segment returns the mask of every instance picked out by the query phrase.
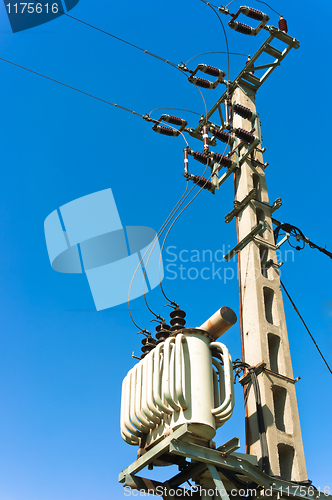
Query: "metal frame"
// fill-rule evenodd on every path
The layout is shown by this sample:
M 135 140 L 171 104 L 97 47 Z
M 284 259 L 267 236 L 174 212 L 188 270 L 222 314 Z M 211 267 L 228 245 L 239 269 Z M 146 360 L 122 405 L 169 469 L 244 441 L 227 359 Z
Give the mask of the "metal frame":
M 190 434 L 187 424 L 184 424 L 156 445 L 119 474 L 119 480 L 124 486 L 142 491 L 156 492 L 158 486 L 164 491 L 163 499 L 188 497 L 188 490 L 178 487 L 191 478 L 198 479 L 204 472 L 209 471 L 216 488 L 223 500 L 230 500 L 229 496 L 223 482 L 223 470 L 227 470 L 236 475 L 240 475 L 242 480 L 255 483 L 255 489 L 262 490 L 259 496 L 263 496 L 265 490 L 269 489 L 272 496 L 308 500 L 317 500 L 320 496 L 327 500 L 332 500 L 332 495 L 325 496 L 311 486 L 285 481 L 276 477 L 271 477 L 260 470 L 255 463 L 253 456 L 236 453 L 232 453 L 240 446 L 239 438 L 234 438 L 216 450 L 187 441 Z M 178 463 L 179 456 L 192 462 L 184 462 L 183 470 L 178 474 L 164 483 L 136 476 L 137 472 L 148 466 L 152 466 L 154 461 L 165 453 L 174 458 L 174 463 Z M 176 488 L 177 494 L 169 498 L 168 490 Z M 194 499 L 194 495 L 189 495 Z
M 293 48 L 299 48 L 300 45 L 298 41 L 287 34 L 272 26 L 266 27 L 269 31 L 269 35 L 267 39 L 257 51 L 246 66 L 240 72 L 233 82 L 228 82 L 228 88 L 217 101 L 208 112 L 207 114 L 194 130 L 196 134 L 207 122 L 214 113 L 227 98 L 229 94 L 233 92 L 238 85 L 244 85 L 255 93 L 289 52 Z M 256 66 L 253 65 L 263 53 L 267 53 L 271 55 L 273 51 L 273 57 L 276 58 L 274 62 L 267 64 Z M 282 52 L 269 45 L 275 38 L 283 42 L 288 46 Z M 260 79 L 249 72 L 266 68 L 267 70 Z

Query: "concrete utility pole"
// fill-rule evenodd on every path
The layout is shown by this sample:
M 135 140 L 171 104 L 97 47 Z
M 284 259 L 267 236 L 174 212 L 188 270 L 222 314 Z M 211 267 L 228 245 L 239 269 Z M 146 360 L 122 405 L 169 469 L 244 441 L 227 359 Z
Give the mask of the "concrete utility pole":
M 187 127 L 187 122 L 178 117 L 164 115 L 152 126 L 156 132 L 175 137 L 182 131 L 203 142 L 203 152 L 184 149 L 185 176 L 199 186 L 214 193 L 233 173 L 235 181 L 235 207 L 225 218 L 226 222 L 237 219 L 237 244 L 224 258 L 228 261 L 238 253 L 239 263 L 240 315 L 243 360 L 233 362 L 227 348 L 218 338 L 236 322 L 236 314 L 224 306 L 198 328 L 186 328 L 185 312 L 175 306 L 170 315 L 170 326 L 165 323 L 158 325 L 155 339 L 149 336 L 144 342 L 141 359 L 128 373 L 123 382 L 121 410 L 121 434 L 126 443 L 138 447 L 138 458 L 119 474 L 119 480 L 128 488 L 162 495 L 165 500 L 189 496 L 193 498 L 238 499 L 245 497 L 315 500 L 323 494 L 308 482 L 307 476 L 288 340 L 271 214 L 281 205 L 280 199 L 269 205 L 261 143 L 260 122 L 256 111 L 255 98 L 257 91 L 291 50 L 299 47 L 299 42 L 287 34 L 287 22 L 281 17 L 277 28 L 267 25 L 268 16 L 250 7 L 241 6 L 236 14 L 231 14 L 226 7 L 218 7 L 219 12 L 232 17 L 228 24 L 235 31 L 254 36 L 262 29 L 268 31 L 268 37 L 233 81 L 223 81 L 227 88 L 194 129 Z M 234 404 L 233 369 L 244 373 L 240 380 L 245 394 L 247 454 L 238 453 L 240 442 L 237 436 L 217 448 L 212 440 L 217 430 L 231 417 Z M 200 63 L 193 72 L 182 63 L 181 69 L 190 73 L 188 81 L 204 88 L 215 89 L 226 75 L 222 70 Z M 143 468 L 177 464 L 180 472 L 163 483 L 137 475 Z M 211 178 L 207 179 L 189 173 L 188 155 L 211 168 Z M 232 149 L 226 156 L 208 148 L 217 146 L 217 139 Z M 237 20 L 240 14 L 261 22 L 255 29 Z M 194 76 L 199 71 L 218 78 L 214 82 Z M 180 487 L 189 479 L 195 482 L 190 491 Z M 158 125 L 162 120 L 181 127 L 176 129 Z M 324 489 L 324 499 L 332 500 Z
M 256 367 L 257 380 L 261 397 L 261 409 L 256 407 L 255 388 L 251 377 L 247 374 L 242 380 L 245 394 L 246 418 L 247 452 L 258 457 L 261 467 L 265 465 L 267 474 L 281 477 L 286 480 L 301 481 L 307 480 L 307 476 L 293 375 L 279 274 L 271 217 L 274 206 L 270 207 L 265 176 L 262 152 L 261 148 L 255 148 L 253 154 L 235 172 L 235 198 L 238 203 L 244 200 L 254 188 L 254 196 L 237 215 L 237 231 L 238 243 L 245 238 L 255 226 L 262 222 L 263 228 L 239 253 L 239 273 L 241 328 L 243 358 L 244 362 Z M 241 104 L 256 114 L 255 93 L 244 86 L 235 88 L 232 98 L 232 103 Z M 249 131 L 252 126 L 251 122 L 234 113 L 233 125 Z M 241 143 L 238 138 L 234 145 Z

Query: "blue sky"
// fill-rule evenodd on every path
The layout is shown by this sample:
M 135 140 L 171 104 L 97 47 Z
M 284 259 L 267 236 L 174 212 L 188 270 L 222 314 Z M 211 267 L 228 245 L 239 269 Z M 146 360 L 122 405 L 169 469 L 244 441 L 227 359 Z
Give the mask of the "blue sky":
M 158 230 L 184 190 L 183 165 L 184 139 L 160 136 L 151 130 L 151 125 L 141 119 L 0 61 L 1 75 L 1 224 L 2 228 L 1 291 L 2 329 L 0 356 L 0 500 L 98 500 L 123 498 L 122 486 L 117 484 L 117 474 L 134 460 L 136 450 L 123 442 L 119 433 L 120 392 L 122 379 L 133 365 L 131 352 L 139 353 L 141 338 L 131 321 L 125 305 L 96 313 L 86 276 L 58 274 L 50 267 L 43 231 L 44 220 L 53 210 L 72 200 L 103 189 L 112 188 L 123 225 L 143 225 Z M 274 216 L 297 226 L 313 241 L 332 250 L 329 212 L 331 176 L 329 155 L 331 102 L 330 97 L 330 35 L 312 11 L 311 1 L 271 1 L 271 5 L 288 20 L 289 33 L 300 41 L 301 49 L 292 51 L 258 92 L 257 107 L 262 123 L 270 201 L 282 197 L 283 205 Z M 175 69 L 145 54 L 63 16 L 43 26 L 12 34 L 4 5 L 0 4 L 1 57 L 143 114 L 159 107 L 177 107 L 204 113 L 203 101 L 196 89 Z M 159 2 L 109 2 L 81 0 L 70 14 L 177 63 L 207 51 L 225 51 L 225 39 L 217 17 L 199 0 Z M 285 309 L 295 377 L 302 376 L 296 387 L 308 473 L 315 486 L 332 486 L 330 451 L 331 377 L 298 317 L 285 297 Z M 332 361 L 332 328 L 331 259 L 308 247 L 289 258 L 282 268 L 282 279 L 331 365 Z M 178 257 L 181 250 L 212 251 L 236 244 L 235 222 L 224 224 L 224 216 L 232 209 L 233 183 L 230 178 L 215 197 L 204 190 L 185 212 L 171 231 L 167 244 Z M 165 292 L 187 312 L 187 325 L 198 326 L 220 306 L 227 305 L 238 311 L 237 279 L 190 280 L 185 272 L 183 280 L 166 273 Z M 242 390 L 237 386 L 236 412 L 216 436 L 218 445 L 237 435 L 245 446 Z M 253 55 L 266 34 L 248 38 L 227 28 L 231 51 Z M 136 322 L 149 329 L 151 316 L 140 297 L 131 303 Z M 223 338 L 234 360 L 241 355 L 238 323 Z M 226 70 L 227 60 L 223 53 L 199 57 L 191 63 L 205 62 Z M 159 288 L 148 294 L 149 303 L 156 312 L 167 314 Z M 230 56 L 230 75 L 233 79 L 246 61 L 244 56 Z M 331 2 L 319 2 L 319 14 L 326 20 L 332 14 Z M 209 107 L 219 97 L 219 89 L 203 92 Z M 202 174 L 202 164 L 189 162 L 192 173 Z M 195 127 L 195 114 L 172 112 L 187 119 Z M 248 4 L 269 13 L 269 9 L 253 0 Z M 201 144 L 190 138 L 189 147 L 200 150 Z M 270 24 L 276 24 L 279 18 L 272 13 Z

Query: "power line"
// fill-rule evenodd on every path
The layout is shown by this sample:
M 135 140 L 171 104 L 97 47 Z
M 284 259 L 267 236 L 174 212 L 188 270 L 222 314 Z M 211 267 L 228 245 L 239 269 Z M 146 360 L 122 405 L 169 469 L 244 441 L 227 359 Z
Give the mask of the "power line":
M 175 223 L 178 219 L 200 193 L 204 188 L 208 181 L 212 178 L 212 173 L 210 177 L 210 178 L 205 180 L 207 181 L 204 184 L 201 188 L 195 195 L 187 204 L 176 217 L 173 221 L 166 234 L 161 248 L 159 263 L 159 282 L 161 291 L 166 300 L 172 304 L 174 302 L 168 298 L 164 291 L 160 277 L 161 277 L 160 273 L 161 267 L 161 262 L 163 250 L 168 236 L 171 230 Z M 196 185 L 195 183 L 194 185 L 189 192 L 187 196 L 189 195 Z M 207 164 L 203 174 L 203 177 L 205 173 L 208 166 Z
M 60 13 L 76 21 L 111 37 L 126 44 L 162 61 L 170 65 L 178 70 L 187 77 L 184 71 L 174 63 L 164 58 L 142 48 L 95 26 L 71 15 L 63 11 L 59 10 Z M 120 105 L 108 101 L 81 90 L 35 71 L 13 62 L 0 57 L 0 59 L 8 63 L 37 75 L 70 89 L 88 96 L 112 106 L 117 107 L 138 116 L 145 118 L 147 117 Z M 227 36 L 222 22 L 219 15 L 210 4 L 202 0 L 202 1 L 212 8 L 212 9 L 218 17 L 224 32 L 226 42 L 228 62 L 228 80 L 229 78 L 229 50 Z M 195 186 L 192 188 L 178 207 L 178 205 L 185 193 L 182 196 L 165 222 L 167 226 L 191 191 Z M 135 322 L 130 311 L 130 292 L 133 280 L 136 274 L 138 268 L 137 268 L 132 279 L 129 290 L 128 301 L 129 314 L 135 326 L 145 333 L 145 329 L 141 329 Z M 201 191 L 204 185 L 193 198 L 178 215 L 171 225 L 164 241 L 164 245 L 168 234 L 175 222 Z M 196 84 L 195 85 L 202 98 L 205 108 L 205 112 L 207 115 L 207 108 L 204 96 Z M 42 5 L 46 5 L 45 3 L 38 0 L 34 0 Z M 144 294 L 146 304 L 149 310 L 154 314 L 148 305 Z M 189 110 L 182 110 L 194 113 L 196 113 Z M 182 133 L 181 134 L 188 145 L 188 144 Z M 139 264 L 140 265 L 144 257 L 144 255 Z M 154 121 L 152 118 L 148 121 Z M 160 272 L 160 264 L 159 266 L 159 274 Z M 144 287 L 144 280 L 143 282 L 143 289 Z
M 172 66 L 181 71 L 176 64 L 164 58 L 142 48 L 128 41 L 114 35 L 107 31 L 97 27 L 80 19 L 73 16 L 63 11 L 59 10 L 57 11 L 68 17 L 95 30 L 107 35 L 117 40 L 141 51 L 166 63 Z M 34 0 L 35 2 L 46 6 L 47 4 L 39 0 Z
M 89 93 L 67 84 L 38 72 L 37 72 L 19 64 L 8 60 L 4 58 L 0 57 L 0 61 L 1 60 L 19 68 L 41 77 L 77 92 L 90 97 L 99 101 L 120 109 L 124 110 L 132 114 L 140 117 L 146 119 L 147 115 L 143 115 L 137 112 L 123 106 L 106 100 Z M 157 123 L 157 121 L 149 117 L 148 121 Z M 181 135 L 185 141 L 188 146 L 188 144 L 185 138 L 183 133 L 181 131 Z M 203 99 L 206 108 L 205 101 L 203 97 Z M 166 107 L 162 109 L 167 109 Z M 195 112 L 189 111 L 193 113 Z
M 160 228 L 158 232 L 150 244 L 148 248 L 142 257 L 134 273 L 130 283 L 128 294 L 128 307 L 129 313 L 133 323 L 137 327 L 142 331 L 144 331 L 144 329 L 139 328 L 135 322 L 132 315 L 130 305 L 130 298 L 131 290 L 133 282 L 138 270 L 142 263 L 147 253 L 150 249 L 153 244 L 153 247 L 150 253 L 150 256 L 157 242 L 159 237 L 163 232 L 182 204 L 186 197 L 185 195 L 188 188 L 188 180 L 186 186 L 186 187 L 184 192 Z M 143 284 L 143 290 L 145 302 L 148 309 L 157 317 L 158 317 L 149 307 L 146 300 L 144 289 L 144 283 L 147 267 L 148 261 L 144 267 Z
M 189 59 L 185 64 L 186 65 L 191 61 L 196 58 L 203 55 L 216 54 L 224 54 L 235 55 L 247 57 L 249 56 L 247 54 L 231 52 L 223 51 L 209 51 L 211 52 L 206 52 L 198 54 Z
M 81 90 L 57 80 L 35 71 L 13 62 L 6 59 L 0 57 L 0 61 L 1 60 L 15 66 L 46 79 L 58 84 L 92 98 L 105 103 L 114 107 L 116 107 L 126 111 L 143 118 L 143 115 L 127 108 L 122 106 L 115 103 L 112 103 L 104 99 L 98 97 L 94 95 Z
M 210 7 L 213 12 L 215 13 L 218 18 L 223 30 L 224 35 L 226 44 L 227 58 L 228 68 L 228 72 L 227 77 L 229 81 L 230 79 L 230 61 L 229 54 L 230 56 L 228 40 L 226 31 L 223 23 L 218 13 L 215 9 L 218 9 L 218 7 L 214 6 L 208 2 L 204 0 L 199 0 L 203 3 Z
M 185 109 L 180 108 L 168 107 L 159 107 L 154 109 L 147 115 L 149 116 L 154 112 L 158 110 L 176 110 L 180 111 L 187 112 L 201 116 L 201 113 L 200 113 L 193 111 Z
M 323 360 L 331 374 L 332 374 L 332 370 L 318 346 L 308 327 L 296 306 L 285 287 L 282 281 L 280 280 L 281 285 L 283 288 L 293 307 L 300 318 L 314 344 Z
M 265 5 L 269 8 L 275 13 L 280 16 L 282 15 L 275 10 L 267 3 L 261 0 L 254 0 L 257 2 L 261 3 Z M 233 0 L 230 2 L 225 6 L 226 8 L 236 0 Z
M 186 74 L 177 64 L 170 61 L 141 47 L 121 38 L 116 36 L 105 30 L 103 30 L 93 25 L 71 15 L 63 11 L 57 10 L 62 14 L 78 22 L 98 31 L 111 37 L 143 52 L 163 62 L 168 64 L 172 67 L 176 69 L 187 78 Z M 207 114 L 207 109 L 204 97 L 202 93 L 196 84 L 194 84 L 201 96 L 203 100 L 206 114 Z M 43 5 L 49 5 L 39 0 L 34 0 L 34 1 Z

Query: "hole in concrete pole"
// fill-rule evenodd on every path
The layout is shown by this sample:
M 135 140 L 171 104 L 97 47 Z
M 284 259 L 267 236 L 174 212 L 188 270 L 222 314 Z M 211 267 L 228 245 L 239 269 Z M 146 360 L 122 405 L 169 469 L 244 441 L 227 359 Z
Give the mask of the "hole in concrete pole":
M 257 225 L 260 222 L 265 222 L 265 216 L 264 211 L 258 208 L 256 210 Z
M 279 464 L 280 470 L 280 474 L 283 479 L 289 481 L 292 477 L 292 473 L 294 458 L 294 448 L 291 446 L 282 443 L 278 445 Z
M 259 247 L 260 257 L 261 272 L 263 276 L 263 277 L 268 278 L 268 268 L 267 264 L 268 260 L 268 248 L 264 247 L 265 246 L 261 246 Z
M 274 324 L 274 292 L 271 288 L 265 287 L 263 287 L 264 300 L 265 310 L 265 315 L 266 319 L 270 324 Z
M 277 428 L 281 431 L 286 432 L 285 423 L 285 412 L 287 392 L 284 388 L 274 385 L 272 388 L 274 406 L 275 422 Z
M 274 334 L 270 333 L 268 333 L 268 345 L 270 364 L 270 369 L 275 372 L 279 374 L 279 355 L 280 341 L 280 337 Z
M 256 190 L 256 200 L 261 201 L 261 186 L 260 179 L 259 175 L 255 174 L 254 173 L 252 177 L 253 181 L 253 186 Z

